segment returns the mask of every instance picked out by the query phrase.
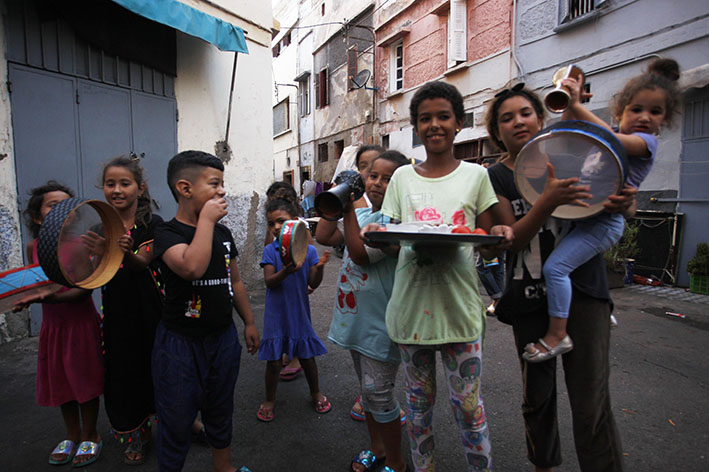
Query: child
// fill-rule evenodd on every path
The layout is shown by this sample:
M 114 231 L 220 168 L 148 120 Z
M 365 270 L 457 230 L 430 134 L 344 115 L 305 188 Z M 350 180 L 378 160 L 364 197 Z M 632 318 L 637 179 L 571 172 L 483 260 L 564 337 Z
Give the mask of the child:
M 527 345 L 523 357 L 529 362 L 542 362 L 573 349 L 573 343 L 566 330 L 572 290 L 569 274 L 597 254 L 603 253 L 621 238 L 624 227 L 624 218 L 620 213 L 612 214 L 604 212 L 596 216 L 575 222 L 574 228 L 556 247 L 544 264 L 543 272 L 546 284 L 550 318 L 548 332 L 536 343 Z M 625 182 L 637 189 L 651 170 L 657 148 L 656 136 L 662 125 L 670 122 L 679 102 L 679 93 L 674 82 L 679 78 L 679 67 L 675 61 L 668 59 L 659 59 L 651 63 L 648 73 L 631 79 L 621 92 L 615 105 L 615 117 L 619 124 L 615 134 L 627 152 L 629 172 Z M 563 118 L 585 120 L 612 130 L 610 126 L 598 118 L 581 104 L 581 80 L 565 79 L 562 83 L 571 93 L 571 103 Z
M 163 220 L 151 212 L 151 200 L 139 161 L 121 155 L 105 164 L 102 175 L 102 186 L 106 200 L 119 213 L 126 232 L 119 240 L 119 245 L 124 253 L 123 264 L 111 281 L 102 288 L 103 313 L 103 336 L 106 368 L 104 394 L 106 412 L 115 436 L 128 445 L 124 455 L 124 463 L 131 465 L 143 464 L 147 447 L 151 439 L 151 420 L 155 413 L 154 397 L 151 368 L 151 355 L 157 326 L 162 309 L 161 293 L 154 276 L 155 269 L 150 267 L 154 257 L 153 243 L 155 227 Z
M 336 222 L 320 220 L 316 232 L 316 239 L 323 244 L 338 245 L 344 241 L 347 245 L 339 275 L 337 295 L 328 339 L 343 348 L 349 349 L 354 362 L 355 371 L 359 380 L 363 409 L 370 435 L 371 449 L 362 451 L 352 460 L 352 469 L 358 472 L 377 469 L 375 464 L 383 463 L 389 470 L 401 472 L 407 468 L 401 450 L 400 406 L 392 394 L 400 361 L 398 347 L 389 338 L 386 332 L 385 318 L 386 308 L 393 285 L 396 259 L 386 256 L 381 250 L 365 247 L 359 236 L 360 227 L 372 222 L 387 223 L 390 219 L 380 214 L 381 205 L 393 172 L 400 166 L 409 164 L 408 158 L 396 151 L 385 151 L 372 161 L 365 184 L 365 190 L 372 207 L 354 209 L 353 205 L 347 205 L 344 209 L 344 230 L 339 229 Z
M 376 159 L 381 153 L 385 151 L 381 146 L 375 145 L 363 145 L 358 148 L 355 159 L 355 165 L 363 180 L 366 183 L 368 172 L 374 159 Z M 354 203 L 354 208 L 362 208 L 372 206 L 365 192 L 361 198 Z
M 86 466 L 97 460 L 103 444 L 96 428 L 99 405 L 99 397 L 103 391 L 104 378 L 103 363 L 100 350 L 100 318 L 90 297 L 91 291 L 75 288 L 62 288 L 57 292 L 42 299 L 27 300 L 19 309 L 34 302 L 42 301 L 42 324 L 39 338 L 37 376 L 37 403 L 41 406 L 60 407 L 67 431 L 66 439 L 60 442 L 50 455 L 49 463 L 55 465 L 67 464 L 73 460 L 74 467 Z M 29 229 L 36 238 L 44 218 L 57 203 L 74 196 L 71 190 L 51 179 L 46 185 L 32 189 L 25 215 Z M 37 262 L 36 239 L 27 244 L 28 259 L 32 262 Z
M 212 448 L 213 470 L 220 472 L 232 471 L 229 449 L 232 437 L 233 393 L 239 369 L 241 349 L 232 316 L 232 302 L 245 325 L 244 334 L 248 352 L 254 354 L 258 348 L 259 340 L 245 288 L 240 276 L 236 260 L 237 253 L 232 235 L 226 226 L 216 223 L 228 213 L 223 182 L 223 163 L 215 156 L 199 151 L 184 151 L 173 157 L 168 164 L 167 176 L 168 184 L 178 204 L 177 215 L 171 221 L 160 224 L 155 231 L 155 255 L 159 260 L 165 284 L 165 304 L 161 321 L 158 326 L 153 350 L 152 367 L 158 423 L 158 463 L 161 471 L 181 471 L 188 451 L 191 438 L 191 427 L 198 411 L 201 411 L 207 439 Z
M 319 391 L 317 368 L 314 357 L 328 352 L 312 328 L 308 295 L 308 287 L 317 288 L 322 281 L 324 264 L 330 259 L 327 250 L 319 260 L 315 247 L 309 244 L 306 260 L 302 265 L 295 266 L 291 263 L 285 267 L 281 260 L 278 239 L 283 223 L 297 218 L 297 209 L 290 201 L 275 198 L 266 204 L 268 230 L 275 240 L 264 249 L 261 264 L 264 270 L 266 291 L 263 338 L 258 353 L 258 359 L 268 361 L 265 375 L 266 391 L 266 399 L 260 406 L 257 413 L 257 419 L 268 423 L 274 419 L 275 396 L 284 354 L 291 358 L 299 358 L 307 380 L 316 412 L 323 414 L 331 410 L 331 405 L 327 398 Z
M 478 291 L 478 280 L 475 267 L 473 244 L 463 244 L 443 248 L 402 246 L 399 252 L 393 291 L 386 312 L 387 331 L 391 339 L 399 345 L 405 374 L 411 451 L 416 471 L 434 469 L 433 408 L 435 401 L 435 351 L 441 350 L 451 403 L 461 434 L 470 470 L 488 470 L 491 466 L 489 433 L 480 390 L 480 377 L 482 366 L 482 339 L 485 323 L 484 306 Z M 463 122 L 464 112 L 462 96 L 454 86 L 441 82 L 430 82 L 421 87 L 410 102 L 411 123 L 426 149 L 427 159 L 418 165 L 401 167 L 394 173 L 382 205 L 382 213 L 394 220 L 403 222 L 424 221 L 480 227 L 491 233 L 504 235 L 507 242 L 513 236 L 509 227 L 491 227 L 496 217 L 497 202 L 485 168 L 455 159 L 453 152 L 453 141 Z M 370 223 L 361 232 L 362 238 L 367 231 L 377 230 L 379 225 Z

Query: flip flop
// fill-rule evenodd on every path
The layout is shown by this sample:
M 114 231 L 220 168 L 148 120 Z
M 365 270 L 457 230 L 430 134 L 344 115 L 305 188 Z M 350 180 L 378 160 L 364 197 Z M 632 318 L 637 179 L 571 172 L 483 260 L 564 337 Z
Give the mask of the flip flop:
M 525 347 L 525 351 L 521 356 L 528 362 L 536 363 L 545 361 L 571 351 L 573 348 L 573 343 L 570 337 L 567 334 L 557 345 L 552 348 L 541 338 L 537 341 L 548 351 L 544 352 L 537 349 L 534 345 L 534 343 L 530 343 Z
M 377 458 L 370 450 L 365 449 L 360 451 L 352 460 L 350 466 L 350 471 L 352 471 L 352 464 L 361 464 L 364 468 L 364 472 L 377 471 L 379 467 L 385 463 L 386 458 L 384 457 Z
M 261 404 L 257 412 L 257 417 L 260 421 L 268 423 L 274 420 L 274 410 L 273 408 L 269 409 L 265 407 Z
M 135 438 L 128 446 L 124 452 L 124 463 L 127 465 L 140 465 L 144 463 L 150 444 L 150 442 L 144 442 L 139 438 Z M 140 454 L 140 459 L 129 459 L 127 455 L 125 455 L 129 453 L 136 454 Z
M 62 465 L 66 464 L 72 460 L 76 451 L 74 442 L 70 440 L 64 440 L 60 442 L 50 454 L 49 460 L 49 464 L 56 465 Z M 52 459 L 53 454 L 67 454 L 66 458 L 60 461 Z
M 93 456 L 86 461 L 82 462 L 73 462 L 73 467 L 78 468 L 87 466 L 95 462 L 98 458 L 102 449 L 103 443 L 101 439 L 98 443 L 90 441 L 84 441 L 79 444 L 78 449 L 74 457 L 74 460 L 79 457 L 88 455 Z
M 302 371 L 302 367 L 293 368 L 285 366 L 281 371 L 279 376 L 281 380 L 287 381 L 295 379 Z
M 323 395 L 322 400 L 318 401 L 314 401 L 315 411 L 320 414 L 324 414 L 329 412 L 332 408 L 332 406 L 327 397 Z
M 358 396 L 355 401 L 355 403 L 352 408 L 350 412 L 350 416 L 353 420 L 362 422 L 366 420 L 366 417 L 362 408 L 361 401 L 361 396 Z M 362 410 L 362 413 L 356 412 L 355 408 L 358 404 Z

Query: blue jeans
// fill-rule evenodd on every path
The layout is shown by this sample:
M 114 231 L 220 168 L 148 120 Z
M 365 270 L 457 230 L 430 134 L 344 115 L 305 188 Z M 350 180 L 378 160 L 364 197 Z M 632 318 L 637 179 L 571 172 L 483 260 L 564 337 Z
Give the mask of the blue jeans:
M 486 265 L 481 255 L 476 256 L 476 267 L 478 275 L 488 295 L 494 300 L 499 300 L 503 295 L 505 282 L 504 257 L 502 254 L 498 257 L 498 263 L 494 265 Z
M 572 272 L 596 255 L 604 252 L 614 245 L 621 237 L 624 229 L 624 219 L 622 215 L 602 213 L 596 216 L 575 222 L 575 227 L 564 237 L 544 263 L 543 272 L 546 286 L 549 316 L 557 318 L 568 318 L 571 301 L 572 287 L 570 276 Z
M 158 465 L 161 472 L 182 470 L 191 442 L 191 425 L 200 410 L 209 444 L 218 450 L 230 446 L 232 437 L 233 395 L 239 369 L 241 349 L 238 339 L 236 328 L 233 323 L 222 333 L 202 338 L 185 336 L 169 330 L 162 323 L 158 325 L 153 351 L 152 366 L 156 408 L 158 419 L 157 447 Z

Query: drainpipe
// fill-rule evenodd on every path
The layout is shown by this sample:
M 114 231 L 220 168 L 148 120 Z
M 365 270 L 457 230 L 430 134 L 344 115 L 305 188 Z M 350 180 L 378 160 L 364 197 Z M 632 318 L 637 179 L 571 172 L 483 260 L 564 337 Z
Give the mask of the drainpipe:
M 299 107 L 300 106 L 296 105 L 296 141 L 298 161 L 297 170 L 299 171 L 298 178 L 299 186 L 302 186 L 302 182 L 300 182 L 300 118 Z M 276 83 L 276 87 L 281 86 L 296 87 L 296 104 L 298 104 L 299 96 L 298 97 L 299 89 L 298 85 L 290 84 Z M 274 180 L 275 178 L 275 167 L 274 169 Z M 289 113 L 290 111 L 290 105 L 289 107 Z M 286 155 L 288 156 L 288 152 Z
M 523 68 L 517 57 L 516 52 L 516 20 L 517 0 L 513 0 L 513 5 L 511 27 L 511 51 L 513 60 L 518 70 L 517 78 L 524 78 L 525 73 Z

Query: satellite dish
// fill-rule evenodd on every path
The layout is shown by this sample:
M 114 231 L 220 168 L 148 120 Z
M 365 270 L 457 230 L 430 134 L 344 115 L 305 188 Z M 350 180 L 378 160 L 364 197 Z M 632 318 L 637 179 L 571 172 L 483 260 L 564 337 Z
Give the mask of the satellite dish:
M 355 76 L 350 78 L 352 88 L 359 89 L 364 87 L 367 90 L 379 90 L 375 87 L 367 87 L 366 85 L 371 77 L 371 70 L 365 69 L 361 71 Z

